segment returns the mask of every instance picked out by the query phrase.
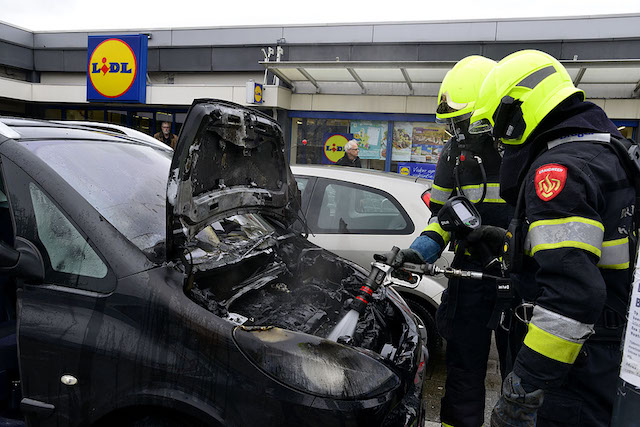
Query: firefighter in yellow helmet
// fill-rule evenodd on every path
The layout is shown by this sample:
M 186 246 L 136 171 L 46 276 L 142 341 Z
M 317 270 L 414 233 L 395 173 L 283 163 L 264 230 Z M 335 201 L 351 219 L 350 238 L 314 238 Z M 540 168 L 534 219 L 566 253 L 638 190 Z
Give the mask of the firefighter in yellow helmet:
M 429 207 L 433 214 L 426 228 L 408 249 L 403 249 L 395 260 L 398 265 L 402 262 L 422 263 L 435 261 L 450 241 L 454 240 L 456 251 L 453 267 L 469 270 L 482 270 L 488 260 L 470 256 L 459 236 L 452 236 L 441 228 L 438 222 L 438 212 L 443 205 L 451 196 L 464 195 L 475 203 L 482 217 L 482 223 L 506 228 L 513 212 L 500 197 L 498 180 L 501 157 L 490 135 L 473 136 L 468 133 L 469 122 L 480 87 L 485 77 L 497 65 L 493 60 L 479 56 L 469 56 L 459 61 L 446 75 L 440 87 L 436 112 L 437 122 L 446 124 L 452 137 L 443 148 L 436 169 Z M 495 281 L 477 281 L 453 278 L 443 295 L 441 304 L 436 314 L 438 332 L 447 340 L 446 355 L 447 376 L 444 396 L 441 403 L 441 420 L 443 425 L 480 427 L 483 423 L 485 400 L 485 380 L 492 330 L 496 330 L 496 339 L 502 365 L 506 346 L 506 334 L 498 325 L 501 313 L 509 299 L 498 299 Z
M 506 236 L 503 258 L 510 271 L 522 303 L 516 312 L 527 328 L 512 370 L 504 381 L 501 397 L 492 413 L 491 426 L 573 425 L 588 426 L 609 425 L 620 360 L 620 343 L 631 282 L 629 264 L 633 237 L 632 226 L 635 192 L 613 147 L 622 136 L 600 107 L 584 101 L 584 92 L 576 88 L 564 67 L 549 54 L 526 49 L 507 56 L 489 73 L 482 86 L 470 124 L 470 133 L 491 134 L 503 142 L 505 149 L 500 174 L 501 197 L 517 209 Z

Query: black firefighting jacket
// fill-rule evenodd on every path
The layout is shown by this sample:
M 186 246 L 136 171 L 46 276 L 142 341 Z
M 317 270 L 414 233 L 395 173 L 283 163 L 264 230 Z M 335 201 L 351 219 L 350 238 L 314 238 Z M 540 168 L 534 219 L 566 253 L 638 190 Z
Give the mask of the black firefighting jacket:
M 465 196 L 475 203 L 481 217 L 483 225 L 492 225 L 506 228 L 513 215 L 513 208 L 507 205 L 500 195 L 499 173 L 500 169 L 501 157 L 494 145 L 492 138 L 484 136 L 472 146 L 477 148 L 473 151 L 462 151 L 464 160 L 459 163 L 459 183 Z M 438 223 L 437 216 L 440 209 L 449 198 L 458 194 L 454 172 L 456 165 L 456 159 L 461 154 L 461 150 L 453 137 L 446 144 L 441 154 L 437 164 L 430 201 L 430 209 L 433 213 L 428 225 L 422 233 L 439 243 L 442 251 L 451 238 L 450 233 L 443 230 Z M 478 204 L 483 192 L 483 178 L 476 156 L 480 157 L 485 168 L 487 183 L 486 195 L 482 202 Z
M 603 338 L 617 341 L 621 340 L 621 326 L 626 312 L 630 283 L 630 237 L 635 193 L 617 156 L 608 144 L 611 134 L 621 137 L 614 124 L 607 119 L 603 111 L 593 104 L 573 99 L 561 105 L 523 148 L 509 147 L 505 152 L 501 173 L 504 195 L 513 204 L 520 182 L 524 185 L 523 201 L 526 227 L 523 270 L 519 276 L 517 291 L 523 299 L 535 304 L 522 348 L 515 359 L 514 372 L 527 384 L 544 389 L 561 385 L 587 339 Z

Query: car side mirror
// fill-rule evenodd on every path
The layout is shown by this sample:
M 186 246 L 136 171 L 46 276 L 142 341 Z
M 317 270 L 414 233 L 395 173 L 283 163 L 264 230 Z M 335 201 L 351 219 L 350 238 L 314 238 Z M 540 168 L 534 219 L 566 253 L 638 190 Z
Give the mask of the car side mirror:
M 40 282 L 44 281 L 44 272 L 45 272 L 43 259 L 38 249 L 29 241 L 18 236 L 15 241 L 15 249 L 0 240 L 0 272 L 4 272 L 17 277 L 31 281 Z

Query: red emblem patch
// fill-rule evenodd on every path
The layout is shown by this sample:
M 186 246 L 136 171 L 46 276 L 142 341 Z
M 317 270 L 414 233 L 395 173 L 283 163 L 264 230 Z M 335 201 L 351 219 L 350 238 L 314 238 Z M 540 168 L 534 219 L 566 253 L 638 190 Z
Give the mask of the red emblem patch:
M 537 169 L 535 175 L 534 181 L 537 195 L 542 201 L 548 201 L 556 197 L 563 189 L 566 181 L 567 173 L 567 168 L 559 164 L 547 164 Z

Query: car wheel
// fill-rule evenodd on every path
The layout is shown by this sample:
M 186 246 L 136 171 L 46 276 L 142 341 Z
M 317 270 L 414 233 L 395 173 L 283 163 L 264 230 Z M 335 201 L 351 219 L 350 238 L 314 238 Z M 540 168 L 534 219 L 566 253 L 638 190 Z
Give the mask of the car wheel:
M 430 310 L 425 303 L 414 297 L 406 295 L 402 295 L 409 307 L 416 316 L 420 318 L 427 330 L 427 347 L 430 352 L 432 352 L 437 349 L 442 345 L 442 339 L 436 329 L 435 319 Z

